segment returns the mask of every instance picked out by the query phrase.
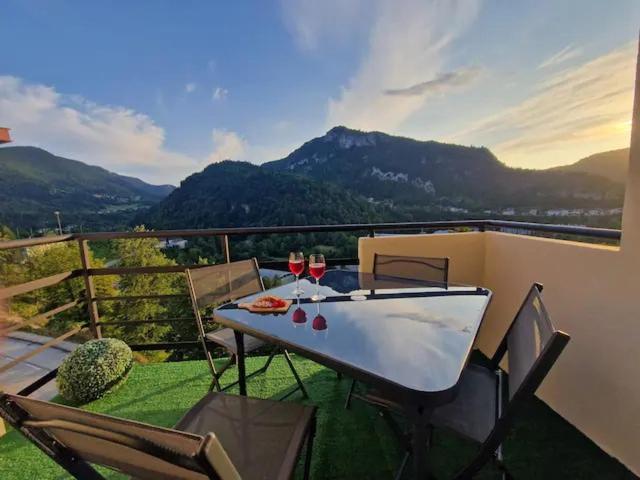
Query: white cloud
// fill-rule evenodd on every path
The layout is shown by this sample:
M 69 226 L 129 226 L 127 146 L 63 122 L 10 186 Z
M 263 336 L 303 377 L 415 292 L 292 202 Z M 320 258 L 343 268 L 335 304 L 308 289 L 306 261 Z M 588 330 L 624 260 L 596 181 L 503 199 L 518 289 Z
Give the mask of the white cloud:
M 430 79 L 437 78 L 445 68 L 445 57 L 448 49 L 456 38 L 462 35 L 476 17 L 480 6 L 480 0 L 406 0 L 394 2 L 380 0 L 376 3 L 368 2 L 369 8 L 375 8 L 375 20 L 369 36 L 368 51 L 356 72 L 341 91 L 337 98 L 329 99 L 327 126 L 341 124 L 366 130 L 377 129 L 393 132 L 411 115 L 425 106 L 428 96 L 388 95 L 386 91 L 408 85 L 419 85 Z
M 168 150 L 164 144 L 166 133 L 147 116 L 123 107 L 96 104 L 76 95 L 63 95 L 51 87 L 37 84 L 29 84 L 16 77 L 0 75 L 0 119 L 11 128 L 16 144 L 40 146 L 58 155 L 76 159 L 127 174 L 140 176 L 150 181 L 177 183 L 191 168 L 196 162 L 188 156 Z
M 168 149 L 165 144 L 165 130 L 159 126 L 148 116 L 120 106 L 99 105 L 77 95 L 65 95 L 48 86 L 27 83 L 18 78 L 10 76 L 0 76 L 0 120 L 3 126 L 11 127 L 14 144 L 38 146 L 60 156 L 79 160 L 92 165 L 97 165 L 118 173 L 135 176 L 153 183 L 170 183 L 176 185 L 187 176 L 201 169 L 208 164 L 226 159 L 247 160 L 258 163 L 283 157 L 294 148 L 290 144 L 283 148 L 276 145 L 252 145 L 237 132 L 214 128 L 211 135 L 211 154 L 195 157 Z
M 631 43 L 582 64 L 553 75 L 541 83 L 531 96 L 518 104 L 481 120 L 468 128 L 452 136 L 450 141 L 489 145 L 502 160 L 510 164 L 534 167 L 543 167 L 569 162 L 591 153 L 608 149 L 619 148 L 628 144 L 635 75 L 636 45 Z
M 190 93 L 194 92 L 197 88 L 197 84 L 193 82 L 190 82 L 186 84 L 184 89 L 186 93 Z
M 214 163 L 229 159 L 234 160 L 241 160 L 247 150 L 248 144 L 238 133 L 222 129 L 214 129 L 212 132 L 212 138 L 214 145 L 214 149 L 207 159 L 207 163 Z
M 215 101 L 223 100 L 227 98 L 229 91 L 226 89 L 218 86 L 214 88 L 212 96 L 212 99 Z
M 280 0 L 285 24 L 291 33 L 297 45 L 300 49 L 308 51 L 316 49 L 320 44 L 329 41 L 341 41 L 354 32 L 352 31 L 364 25 L 363 18 L 369 5 L 367 0 Z
M 550 57 L 543 61 L 538 67 L 538 69 L 541 69 L 550 67 L 555 66 L 573 58 L 577 57 L 582 54 L 582 49 L 573 45 L 569 45 L 564 48 Z

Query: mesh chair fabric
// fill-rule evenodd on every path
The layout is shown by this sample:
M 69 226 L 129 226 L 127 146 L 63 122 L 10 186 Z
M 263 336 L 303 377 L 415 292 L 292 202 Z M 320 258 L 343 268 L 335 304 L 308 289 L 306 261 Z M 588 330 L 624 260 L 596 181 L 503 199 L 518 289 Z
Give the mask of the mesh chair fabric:
M 59 428 L 45 428 L 46 432 L 61 444 L 69 448 L 87 462 L 106 466 L 141 479 L 173 479 L 198 480 L 208 478 L 192 457 L 198 450 L 203 438 L 197 435 L 98 414 L 69 407 L 18 396 L 9 397 L 23 410 L 27 412 L 31 421 L 62 420 L 76 425 L 93 427 L 104 431 L 131 436 L 147 441 L 182 457 L 182 466 L 174 464 L 134 448 L 88 434 L 75 432 Z
M 383 255 L 375 254 L 373 274 L 431 282 L 446 283 L 448 280 L 448 258 L 424 257 L 398 256 Z
M 315 409 L 305 405 L 244 397 L 232 397 L 213 392 L 204 397 L 186 416 L 177 423 L 176 428 L 201 435 L 212 430 L 225 447 L 231 460 L 243 479 L 289 478 L 295 467 L 300 449 L 306 438 L 306 433 L 313 418 Z
M 262 291 L 263 287 L 259 272 L 254 259 L 203 267 L 190 270 L 190 274 L 198 308 L 205 309 L 252 294 Z
M 509 378 L 509 393 L 511 398 L 515 394 L 541 354 L 547 344 L 552 337 L 554 330 L 538 289 L 534 287 L 530 291 L 521 309 L 515 319 L 507 335 L 507 343 Z

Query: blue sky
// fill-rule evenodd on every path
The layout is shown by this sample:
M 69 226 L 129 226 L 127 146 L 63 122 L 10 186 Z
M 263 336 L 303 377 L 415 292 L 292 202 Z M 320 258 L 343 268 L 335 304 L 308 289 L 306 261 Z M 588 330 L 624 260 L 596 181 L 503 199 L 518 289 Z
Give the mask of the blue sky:
M 225 2 L 148 0 L 103 2 L 48 0 L 4 0 L 0 17 L 0 41 L 5 51 L 0 67 L 0 125 L 11 127 L 16 144 L 37 145 L 56 153 L 151 181 L 177 184 L 187 175 L 225 157 L 260 163 L 282 157 L 299 145 L 338 124 L 366 130 L 377 130 L 419 138 L 488 146 L 506 164 L 537 169 L 569 162 L 595 152 L 628 145 L 640 4 L 637 0 L 547 0 L 516 2 L 481 0 L 298 0 Z

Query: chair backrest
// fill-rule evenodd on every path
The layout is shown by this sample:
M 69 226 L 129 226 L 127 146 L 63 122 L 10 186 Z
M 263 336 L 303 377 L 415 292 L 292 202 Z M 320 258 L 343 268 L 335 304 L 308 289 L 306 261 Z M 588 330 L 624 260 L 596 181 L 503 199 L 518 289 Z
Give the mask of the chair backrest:
M 544 354 L 549 355 L 546 349 L 558 331 L 553 326 L 541 296 L 541 288 L 540 284 L 534 284 L 528 293 L 524 301 L 506 335 L 506 341 L 508 357 L 509 382 L 509 395 L 512 399 L 533 371 Z M 554 363 L 557 357 L 548 360 Z
M 509 396 L 504 395 L 503 377 L 500 370 L 497 409 L 497 420 L 493 429 L 483 444 L 478 454 L 458 478 L 468 478 L 480 468 L 495 451 L 501 459 L 501 445 L 508 432 L 515 415 L 526 400 L 533 396 L 555 363 L 569 341 L 570 336 L 554 327 L 541 297 L 542 285 L 535 283 L 531 288 L 503 339 L 491 360 L 492 366 L 497 369 L 505 354 L 509 355 L 507 360 L 509 372 L 508 384 Z
M 16 395 L 2 394 L 0 398 L 0 412 L 5 419 L 76 478 L 102 478 L 90 465 L 95 464 L 105 466 L 136 478 L 147 479 L 238 479 L 239 475 L 221 444 L 213 434 L 203 437 L 189 433 L 122 419 Z
M 374 262 L 373 271 L 374 275 L 383 275 L 393 277 L 430 282 L 447 283 L 448 281 L 449 258 L 443 257 L 421 257 L 389 255 L 376 254 L 374 256 Z
M 201 310 L 211 306 L 214 306 L 262 291 L 264 288 L 256 258 L 247 260 L 220 264 L 186 270 L 190 294 L 195 307 Z

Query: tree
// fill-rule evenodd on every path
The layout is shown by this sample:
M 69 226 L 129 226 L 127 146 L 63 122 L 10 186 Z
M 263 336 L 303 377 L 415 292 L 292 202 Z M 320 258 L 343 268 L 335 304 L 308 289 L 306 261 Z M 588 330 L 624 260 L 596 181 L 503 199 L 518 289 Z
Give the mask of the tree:
M 184 275 L 180 273 L 172 274 L 146 274 L 122 275 L 119 284 L 120 294 L 126 296 L 176 294 L 185 292 L 185 282 Z M 115 250 L 120 261 L 120 267 L 175 266 L 176 262 L 166 257 L 159 247 L 157 239 L 149 238 L 120 239 L 115 242 Z M 183 316 L 185 310 L 184 301 L 164 301 L 156 299 L 117 302 L 114 306 L 113 319 L 119 321 L 154 320 L 172 318 Z M 149 343 L 162 341 L 170 337 L 173 329 L 170 324 L 162 323 L 152 323 L 136 324 L 132 324 L 114 328 L 117 337 L 122 339 L 128 343 Z M 146 230 L 144 226 L 138 226 L 133 231 L 142 232 Z
M 21 258 L 21 252 L 17 249 L 10 249 L 6 250 L 0 250 L 0 285 L 14 284 L 20 282 L 20 270 L 18 266 Z M 0 242 L 13 240 L 15 239 L 15 235 L 9 227 L 0 225 Z
M 66 242 L 32 247 L 25 249 L 20 253 L 21 257 L 12 259 L 17 263 L 2 262 L 2 281 L 10 281 L 14 283 L 26 282 L 81 268 L 79 248 L 77 242 Z M 28 318 L 60 306 L 75 300 L 85 300 L 84 283 L 81 278 L 75 278 L 47 288 L 37 290 L 14 298 L 11 304 L 11 311 L 24 318 Z M 44 325 L 37 327 L 41 333 L 54 336 L 66 332 L 74 326 L 88 321 L 88 313 L 82 304 L 76 307 L 58 314 Z M 116 294 L 116 286 L 112 277 L 97 277 L 95 281 L 96 295 L 101 296 L 110 296 Z M 104 266 L 100 260 L 95 258 L 90 251 L 89 258 L 92 266 L 99 268 Z M 108 305 L 103 308 L 103 312 L 108 315 L 111 311 Z

